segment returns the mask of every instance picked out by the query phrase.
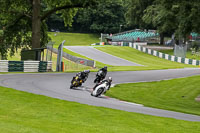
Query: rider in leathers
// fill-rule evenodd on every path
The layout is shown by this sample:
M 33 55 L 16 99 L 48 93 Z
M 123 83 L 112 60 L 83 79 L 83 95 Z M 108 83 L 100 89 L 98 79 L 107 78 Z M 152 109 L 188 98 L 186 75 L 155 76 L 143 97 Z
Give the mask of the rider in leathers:
M 102 80 L 103 79 L 106 77 L 107 71 L 107 66 L 102 67 L 104 68 L 99 69 L 98 73 L 97 71 L 96 77 L 99 76 L 100 76 Z M 99 75 L 99 74 L 100 74 L 101 75 Z
M 93 89 L 94 91 L 97 86 L 106 82 L 106 83 L 108 86 L 108 91 L 110 89 L 112 81 L 112 77 L 109 77 L 109 78 L 102 81 L 98 84 L 95 85 Z
M 84 71 L 77 73 L 76 76 L 78 76 L 82 79 L 83 83 L 86 81 L 90 72 L 90 70 L 84 70 Z M 73 81 L 75 77 L 74 76 L 71 82 L 73 82 Z

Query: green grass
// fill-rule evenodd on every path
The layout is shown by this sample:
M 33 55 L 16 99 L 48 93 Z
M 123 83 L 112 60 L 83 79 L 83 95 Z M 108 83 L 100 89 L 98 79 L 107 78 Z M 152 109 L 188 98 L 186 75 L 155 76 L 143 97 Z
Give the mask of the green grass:
M 0 127 L 1 133 L 28 133 L 26 132 L 35 133 L 95 133 L 131 133 L 158 132 L 162 131 L 162 133 L 187 133 L 189 132 L 194 133 L 198 133 L 200 129 L 200 122 L 192 122 L 167 118 L 158 117 L 128 112 L 105 108 L 101 107 L 97 107 L 56 99 L 15 90 L 8 88 L 0 87 Z
M 194 55 L 191 54 L 191 51 L 187 51 L 186 56 L 186 58 L 198 60 L 200 60 L 200 56 Z M 159 50 L 160 52 L 165 53 L 170 55 L 174 55 L 174 51 L 172 50 Z
M 62 41 L 65 40 L 66 40 L 65 44 L 63 45 L 68 46 L 89 46 L 91 44 L 96 43 L 100 41 L 99 39 L 100 35 L 93 34 L 77 33 L 69 33 L 57 32 L 59 33 L 53 32 L 49 32 L 49 36 L 50 36 L 53 42 L 55 42 L 54 48 L 57 48 Z M 56 33 L 56 37 L 55 35 Z
M 102 51 L 122 58 L 139 64 L 143 65 L 145 66 L 115 66 L 109 67 L 109 70 L 112 71 L 123 71 L 128 70 L 126 71 L 137 70 L 148 70 L 165 69 L 183 68 L 192 67 L 198 67 L 196 66 L 188 65 L 180 63 L 174 62 L 157 57 L 144 53 L 132 48 L 128 47 L 110 46 L 106 46 L 108 47 L 94 47 Z
M 192 77 L 184 78 L 168 80 L 155 82 L 137 83 L 120 84 L 113 88 L 111 88 L 107 95 L 113 97 L 123 100 L 141 104 L 152 107 L 165 109 L 167 110 L 171 110 L 188 113 L 200 115 L 200 102 L 195 101 L 195 99 L 199 94 L 200 96 L 200 76 L 194 76 Z
M 19 53 L 15 53 L 15 55 L 11 57 L 12 56 L 8 56 L 8 60 L 11 61 L 21 61 L 21 55 L 20 54 L 21 50 Z
M 65 48 L 63 48 L 63 52 L 67 53 L 74 56 L 86 59 L 91 60 L 90 58 L 84 56 L 69 50 Z

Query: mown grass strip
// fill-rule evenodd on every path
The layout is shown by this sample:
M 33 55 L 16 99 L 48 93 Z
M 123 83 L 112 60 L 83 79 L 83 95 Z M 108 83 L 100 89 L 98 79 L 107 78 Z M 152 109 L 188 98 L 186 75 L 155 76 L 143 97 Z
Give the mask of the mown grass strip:
M 174 62 L 150 55 L 147 54 L 139 51 L 135 49 L 128 47 L 108 46 L 110 47 L 106 46 L 108 47 L 94 47 L 97 49 L 115 56 L 131 61 L 145 66 L 124 66 L 120 67 L 118 66 L 114 66 L 110 69 L 113 70 L 148 70 L 165 69 L 172 69 L 179 68 L 194 67 L 198 67 L 196 66 L 188 65 L 175 62 Z
M 79 132 L 84 133 L 130 133 L 136 132 L 139 133 L 150 132 L 154 132 L 179 133 L 187 133 L 189 132 L 198 133 L 200 129 L 200 125 L 199 122 L 192 122 L 167 118 L 158 117 L 128 112 L 110 109 L 101 107 L 97 107 L 71 102 L 66 101 L 33 94 L 19 91 L 4 87 L 0 87 L 0 127 L 1 133 L 24 133 L 28 132 L 47 133 L 47 132 L 52 133 L 58 132 L 77 133 Z
M 66 41 L 64 45 L 69 46 L 89 46 L 91 44 L 96 43 L 100 41 L 99 39 L 100 35 L 94 34 L 78 33 L 71 33 L 55 32 L 49 32 L 48 34 L 51 38 L 53 42 L 55 42 L 54 48 L 56 48 L 61 44 L 63 40 L 67 40 Z
M 143 104 L 143 105 L 158 108 L 169 110 L 177 111 L 187 113 L 193 114 L 200 115 L 200 102 L 195 101 L 195 99 L 200 93 L 200 76 L 194 76 L 192 77 L 184 78 L 168 80 L 160 81 L 156 82 L 136 83 L 121 84 L 117 85 L 113 88 L 111 88 L 107 95 L 113 97 L 123 100 L 136 103 Z

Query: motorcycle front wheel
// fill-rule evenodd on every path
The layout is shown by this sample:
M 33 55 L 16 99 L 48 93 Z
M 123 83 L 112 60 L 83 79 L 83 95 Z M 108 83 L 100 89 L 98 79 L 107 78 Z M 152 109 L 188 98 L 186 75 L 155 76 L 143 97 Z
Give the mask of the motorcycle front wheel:
M 104 89 L 103 87 L 102 87 L 98 89 L 96 93 L 95 97 L 97 97 L 101 95 L 103 93 Z
M 74 88 L 73 87 L 72 83 L 70 86 L 70 89 Z

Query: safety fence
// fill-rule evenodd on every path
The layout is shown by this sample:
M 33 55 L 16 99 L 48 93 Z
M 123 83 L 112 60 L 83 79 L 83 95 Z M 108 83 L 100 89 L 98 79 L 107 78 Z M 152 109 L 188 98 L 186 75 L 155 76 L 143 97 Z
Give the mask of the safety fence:
M 106 43 L 104 42 L 99 42 L 101 43 L 95 43 L 90 45 L 93 46 L 99 46 L 108 45 L 121 46 L 129 46 L 129 43 L 131 42 L 110 42 Z M 143 45 L 147 45 L 147 42 L 141 42 L 138 44 Z M 136 44 L 137 44 L 137 42 L 133 42 Z
M 200 60 L 196 60 L 192 59 L 184 58 L 171 55 L 160 52 L 158 52 L 158 51 L 143 47 L 142 45 L 146 45 L 146 44 L 141 43 L 143 44 L 141 45 L 137 43 L 133 43 L 123 42 L 119 42 L 115 45 L 120 46 L 128 46 L 136 49 L 140 51 L 151 55 L 156 56 L 160 58 L 161 58 L 172 61 L 186 64 L 197 65 L 199 66 L 200 64 Z M 96 43 L 98 44 L 94 44 L 97 45 L 101 45 L 100 43 Z
M 52 61 L 12 61 L 4 60 L 0 60 L 0 72 L 45 72 L 52 71 Z
M 89 60 L 85 59 L 70 55 L 70 54 L 63 52 L 63 57 L 64 57 L 69 60 L 82 65 L 93 67 L 95 67 L 95 61 L 93 60 Z M 58 52 L 58 50 L 54 48 L 53 47 L 52 51 L 57 54 Z
M 93 46 L 98 46 L 101 45 L 99 46 L 108 45 L 121 46 L 129 46 L 130 42 L 111 42 L 107 43 L 101 42 L 99 43 L 95 43 L 90 45 Z M 143 45 L 147 45 L 147 42 L 134 42 L 134 44 Z M 133 44 L 132 42 L 131 44 Z

